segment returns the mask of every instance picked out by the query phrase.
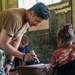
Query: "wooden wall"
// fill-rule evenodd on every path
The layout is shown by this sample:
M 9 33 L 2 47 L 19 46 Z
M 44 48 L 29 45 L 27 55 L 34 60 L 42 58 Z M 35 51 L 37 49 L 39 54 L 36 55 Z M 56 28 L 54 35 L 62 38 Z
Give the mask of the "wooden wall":
M 73 27 L 75 30 L 75 0 L 71 0 L 72 2 L 72 19 Z
M 0 12 L 2 9 L 2 0 L 0 0 Z
M 10 8 L 14 8 L 18 7 L 18 0 L 0 0 L 0 11 Z

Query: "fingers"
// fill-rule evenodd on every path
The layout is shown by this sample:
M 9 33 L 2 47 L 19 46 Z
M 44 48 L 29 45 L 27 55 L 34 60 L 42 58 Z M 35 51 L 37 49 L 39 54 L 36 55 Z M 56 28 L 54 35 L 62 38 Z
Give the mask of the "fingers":
M 33 60 L 37 59 L 37 55 L 35 55 L 32 53 L 27 53 L 25 56 L 25 61 L 35 61 Z

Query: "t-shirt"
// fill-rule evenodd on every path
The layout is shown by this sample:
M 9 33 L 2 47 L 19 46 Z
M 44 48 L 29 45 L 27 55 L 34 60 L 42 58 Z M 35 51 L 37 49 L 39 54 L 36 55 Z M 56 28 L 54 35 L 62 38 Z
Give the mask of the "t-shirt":
M 0 12 L 0 33 L 2 29 L 5 29 L 10 36 L 14 38 L 12 39 L 14 39 L 20 35 L 20 34 L 24 34 L 28 28 L 29 27 L 29 23 L 27 22 L 28 20 L 27 14 L 28 16 L 27 10 L 26 10 L 22 8 L 17 8 L 19 9 L 15 8 L 17 9 L 8 9 L 4 11 Z
M 57 70 L 57 74 L 55 75 L 75 75 L 75 46 L 71 45 L 73 46 L 68 45 L 70 46 L 66 46 L 57 50 L 54 52 L 53 52 L 50 63 L 50 66 L 55 67 Z
M 57 50 L 54 52 L 53 52 L 50 62 L 51 66 L 55 67 L 59 67 L 68 63 L 72 60 L 75 60 L 75 47 L 73 46 L 68 46 L 61 48 Z

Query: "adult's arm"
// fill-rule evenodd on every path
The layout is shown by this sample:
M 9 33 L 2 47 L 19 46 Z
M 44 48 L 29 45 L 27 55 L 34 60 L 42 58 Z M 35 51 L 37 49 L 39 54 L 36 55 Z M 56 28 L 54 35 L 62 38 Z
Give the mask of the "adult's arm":
M 23 59 L 23 55 L 25 55 L 21 52 L 17 51 L 18 50 L 14 48 L 10 43 L 12 39 L 12 37 L 5 31 L 7 30 L 2 29 L 0 36 L 0 48 L 5 51 L 14 56 L 20 59 Z M 33 60 L 36 59 L 32 53 L 28 53 L 26 54 L 24 59 L 27 61 Z
M 14 60 L 14 56 L 13 56 L 10 54 L 8 54 L 7 57 L 7 63 L 5 65 L 6 75 L 9 75 L 9 72 L 11 68 L 11 64 L 12 65 Z M 20 42 L 22 38 L 23 34 L 21 35 L 17 38 L 11 42 L 11 45 L 17 50 L 19 46 Z
M 21 41 L 23 34 L 21 35 L 11 42 L 11 45 L 17 50 Z M 12 60 L 13 61 L 14 60 L 14 56 L 13 56 L 10 54 L 8 54 L 8 60 Z

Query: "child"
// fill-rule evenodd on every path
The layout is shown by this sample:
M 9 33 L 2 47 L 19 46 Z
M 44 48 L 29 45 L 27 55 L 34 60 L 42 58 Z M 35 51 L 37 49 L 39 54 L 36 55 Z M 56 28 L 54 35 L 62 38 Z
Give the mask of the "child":
M 74 37 L 74 33 L 72 29 L 72 25 L 68 24 L 69 25 L 62 26 L 64 27 L 59 30 L 57 40 L 59 49 L 57 49 L 57 50 L 53 52 L 50 62 L 49 66 L 50 65 L 48 72 L 46 69 L 45 72 L 46 70 L 46 75 L 54 75 L 54 74 L 56 71 L 57 69 L 57 71 L 56 75 L 75 75 L 75 48 L 72 44 Z
M 28 49 L 29 39 L 27 35 L 24 35 L 22 39 L 18 49 L 19 51 L 24 53 L 25 54 L 29 53 L 30 51 L 29 47 Z M 34 64 L 34 61 L 29 61 L 25 62 L 21 60 L 16 58 L 15 61 L 15 66 L 21 66 L 30 65 Z

